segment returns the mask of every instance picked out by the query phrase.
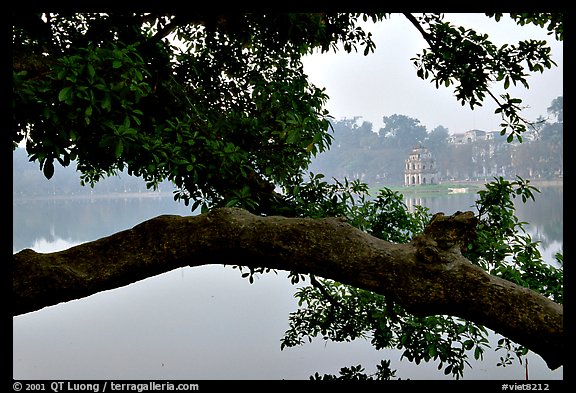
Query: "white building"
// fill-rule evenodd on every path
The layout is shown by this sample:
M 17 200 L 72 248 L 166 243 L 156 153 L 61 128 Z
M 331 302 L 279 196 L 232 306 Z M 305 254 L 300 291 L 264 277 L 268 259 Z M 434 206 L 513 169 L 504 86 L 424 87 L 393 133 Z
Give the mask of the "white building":
M 433 159 L 429 150 L 421 145 L 413 147 L 408 159 L 405 162 L 405 185 L 411 185 L 434 184 L 437 182 L 437 170 L 435 162 Z

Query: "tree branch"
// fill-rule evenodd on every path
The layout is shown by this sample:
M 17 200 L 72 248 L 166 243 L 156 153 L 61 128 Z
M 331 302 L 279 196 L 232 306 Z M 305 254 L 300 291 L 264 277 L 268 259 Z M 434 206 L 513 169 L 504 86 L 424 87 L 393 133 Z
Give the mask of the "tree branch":
M 337 219 L 316 219 L 255 216 L 241 209 L 216 209 L 200 216 L 187 217 L 164 215 L 144 222 L 131 229 L 59 252 L 42 254 L 27 249 L 13 255 L 13 315 L 18 315 L 128 284 L 184 266 L 199 266 L 207 264 L 243 265 L 249 267 L 262 267 L 315 275 L 385 295 L 415 315 L 451 315 L 481 324 L 539 354 L 552 370 L 564 364 L 563 306 L 533 291 L 490 275 L 464 258 L 460 252 L 462 241 L 476 222 L 473 212 L 457 213 L 452 216 L 435 215 L 426 231 L 408 244 L 393 244 L 371 236 Z
M 426 41 L 431 48 L 435 47 L 435 46 L 432 40 L 432 36 L 427 32 L 426 32 L 416 18 L 412 14 L 408 13 L 403 13 L 403 14 L 415 27 L 420 33 Z

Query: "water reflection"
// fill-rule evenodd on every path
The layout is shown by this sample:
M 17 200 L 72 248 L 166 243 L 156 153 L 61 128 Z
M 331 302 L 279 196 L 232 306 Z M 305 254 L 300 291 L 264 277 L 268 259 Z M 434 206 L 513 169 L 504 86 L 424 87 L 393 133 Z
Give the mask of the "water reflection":
M 394 350 L 376 351 L 368 341 L 359 340 L 349 343 L 325 343 L 318 339 L 301 347 L 280 351 L 280 339 L 288 326 L 288 314 L 298 308 L 293 294 L 295 289 L 282 273 L 264 275 L 251 286 L 236 270 L 215 265 L 206 267 L 180 269 L 127 286 L 13 318 L 13 375 L 16 379 L 306 379 L 315 372 L 337 374 L 341 367 L 362 364 L 369 371 L 383 359 L 391 359 L 398 377 L 416 379 L 450 379 L 432 363 L 417 365 L 400 360 L 400 352 Z M 152 198 L 13 201 L 13 251 L 30 248 L 40 252 L 55 251 L 110 235 L 162 214 L 190 215 L 190 208 L 174 202 L 171 196 Z M 534 219 L 531 227 L 549 248 L 562 248 L 562 192 L 546 192 L 532 208 L 518 209 L 525 219 Z M 472 368 L 465 371 L 465 379 L 493 379 L 522 380 L 525 367 L 516 363 L 506 368 L 496 367 L 501 352 L 487 351 L 482 362 L 471 360 Z M 437 197 L 417 200 L 434 210 L 451 214 L 457 210 L 470 210 L 476 195 L 463 194 L 444 198 Z M 530 377 L 536 379 L 563 379 L 563 370 L 549 371 L 538 355 L 530 354 Z M 540 213 L 533 211 L 540 208 L 552 210 Z
M 524 203 L 519 198 L 513 199 L 518 219 L 525 223 L 524 228 L 534 241 L 539 241 L 539 249 L 545 262 L 557 265 L 554 256 L 557 252 L 563 253 L 563 185 L 555 186 L 536 187 L 541 191 L 535 194 L 535 201 L 529 200 Z M 448 216 L 458 211 L 472 211 L 477 214 L 475 203 L 478 198 L 476 192 L 461 194 L 453 194 L 431 193 L 425 195 L 407 192 L 404 196 L 404 202 L 412 212 L 416 205 L 428 207 L 431 213 L 442 212 Z
M 164 214 L 191 215 L 190 208 L 181 203 L 174 202 L 171 195 L 165 196 L 133 198 L 111 198 L 87 199 L 81 198 L 38 200 L 13 200 L 13 247 L 15 251 L 30 247 L 39 239 L 43 239 L 50 244 L 61 238 L 75 243 L 95 240 L 132 227 L 148 219 Z
M 42 253 L 48 253 L 55 252 L 68 249 L 82 243 L 59 238 L 55 236 L 52 240 L 48 240 L 44 238 L 36 239 L 33 244 L 30 248 L 36 251 Z M 18 250 L 14 250 L 15 253 Z

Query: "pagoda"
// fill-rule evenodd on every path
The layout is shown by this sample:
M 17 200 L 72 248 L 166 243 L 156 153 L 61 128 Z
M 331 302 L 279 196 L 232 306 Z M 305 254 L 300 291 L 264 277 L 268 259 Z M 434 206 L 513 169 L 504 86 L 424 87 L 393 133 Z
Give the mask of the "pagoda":
M 406 186 L 430 184 L 435 184 L 437 180 L 437 171 L 435 162 L 429 150 L 420 144 L 413 148 L 407 160 L 405 160 L 405 179 L 404 183 Z

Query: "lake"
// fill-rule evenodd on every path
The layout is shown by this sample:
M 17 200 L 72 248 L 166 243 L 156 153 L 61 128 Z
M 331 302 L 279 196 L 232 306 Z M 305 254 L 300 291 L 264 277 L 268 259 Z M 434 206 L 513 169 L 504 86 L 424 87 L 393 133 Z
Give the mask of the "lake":
M 397 377 L 404 379 L 452 379 L 438 370 L 435 363 L 417 365 L 399 361 L 400 352 L 393 350 L 376 351 L 368 341 L 359 340 L 349 343 L 322 342 L 321 338 L 297 348 L 280 349 L 280 339 L 288 327 L 288 315 L 298 308 L 293 295 L 296 288 L 290 284 L 283 272 L 259 276 L 252 285 L 233 268 L 214 265 L 194 268 L 182 268 L 120 288 L 47 308 L 13 318 L 13 379 L 159 379 L 170 380 L 307 379 L 316 372 L 338 374 L 339 368 L 362 364 L 369 373 L 383 359 L 391 359 Z M 145 220 L 163 214 L 189 215 L 190 208 L 173 201 L 171 196 L 148 195 L 144 197 L 13 200 L 13 252 L 29 247 L 40 252 L 56 251 L 128 229 Z M 548 262 L 563 246 L 563 187 L 542 187 L 535 202 L 517 206 L 519 219 L 530 222 L 528 230 L 535 240 L 541 241 L 541 251 Z M 501 353 L 492 351 L 485 354 L 485 362 L 470 361 L 473 367 L 465 370 L 464 379 L 498 379 L 521 380 L 525 378 L 525 367 L 516 363 L 505 368 L 495 366 Z M 407 196 L 407 204 L 419 203 L 446 214 L 473 209 L 476 194 L 452 194 L 454 195 Z M 563 368 L 550 372 L 538 355 L 529 354 L 530 379 L 563 379 Z

